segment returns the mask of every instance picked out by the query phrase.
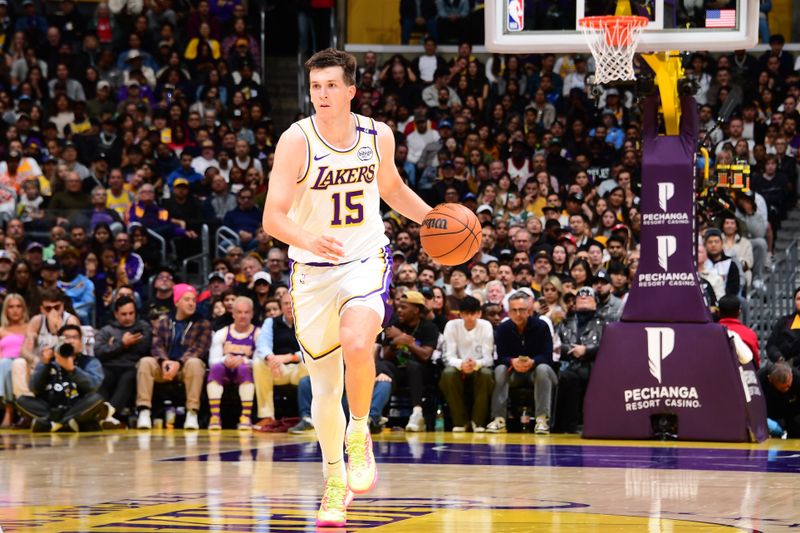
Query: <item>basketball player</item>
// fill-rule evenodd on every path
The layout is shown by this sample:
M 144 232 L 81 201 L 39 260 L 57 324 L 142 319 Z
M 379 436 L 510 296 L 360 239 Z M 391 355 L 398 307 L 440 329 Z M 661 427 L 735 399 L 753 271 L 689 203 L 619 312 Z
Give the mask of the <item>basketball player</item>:
M 262 222 L 267 233 L 290 245 L 291 271 L 291 292 L 297 339 L 310 375 L 313 390 L 312 419 L 323 454 L 325 490 L 317 516 L 317 525 L 339 527 L 346 524 L 346 508 L 355 493 L 366 493 L 378 479 L 367 422 L 375 372 L 372 347 L 386 317 L 386 300 L 391 269 L 391 259 L 379 208 L 380 198 L 407 218 L 420 223 L 431 208 L 404 184 L 394 164 L 395 143 L 392 131 L 384 124 L 349 112 L 355 92 L 356 59 L 345 52 L 329 49 L 314 54 L 305 64 L 309 72 L 311 100 L 317 114 L 294 123 L 279 139 Z M 346 387 L 351 421 L 345 433 L 345 416 L 341 406 L 342 388 Z M 347 448 L 348 464 L 345 470 L 342 443 Z

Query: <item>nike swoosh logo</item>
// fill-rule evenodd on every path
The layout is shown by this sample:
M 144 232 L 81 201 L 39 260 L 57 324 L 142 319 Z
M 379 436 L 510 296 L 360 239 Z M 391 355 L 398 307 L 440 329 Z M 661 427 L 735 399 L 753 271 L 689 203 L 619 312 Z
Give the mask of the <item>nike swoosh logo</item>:
M 314 156 L 314 161 L 317 161 L 322 159 L 331 154 L 329 153 L 324 155 L 317 157 L 319 156 Z

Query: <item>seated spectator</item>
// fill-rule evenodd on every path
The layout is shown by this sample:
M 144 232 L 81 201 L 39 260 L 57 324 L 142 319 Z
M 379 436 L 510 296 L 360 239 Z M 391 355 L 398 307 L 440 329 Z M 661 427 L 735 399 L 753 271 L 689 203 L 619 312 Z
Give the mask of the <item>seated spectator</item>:
M 225 178 L 216 167 L 211 167 L 206 172 L 205 180 L 210 182 L 211 193 L 204 202 L 202 210 L 203 215 L 203 219 L 213 226 L 221 225 L 227 213 L 231 211 L 237 207 L 237 199 L 235 195 L 229 192 L 229 185 Z
M 383 344 L 384 348 L 383 357 L 387 363 L 385 372 L 397 386 L 409 386 L 412 412 L 405 429 L 412 432 L 425 431 L 426 426 L 422 410 L 422 402 L 425 385 L 433 376 L 432 355 L 438 344 L 439 331 L 434 323 L 423 318 L 427 311 L 425 298 L 418 291 L 406 291 L 397 302 L 396 314 L 384 332 Z
M 251 418 L 254 389 L 252 366 L 260 329 L 252 324 L 253 312 L 253 302 L 249 298 L 240 296 L 233 302 L 233 324 L 216 331 L 213 336 L 209 356 L 209 365 L 210 369 L 207 386 L 211 415 L 208 430 L 221 430 L 220 403 L 225 385 L 232 384 L 238 385 L 238 391 L 242 407 L 238 425 L 240 431 L 249 431 L 252 427 Z
M 711 228 L 706 231 L 704 235 L 704 244 L 708 258 L 705 267 L 714 271 L 721 276 L 725 285 L 725 294 L 739 295 L 741 290 L 739 272 L 739 268 L 735 259 L 727 256 L 724 252 L 723 246 L 722 233 L 719 229 Z
M 180 167 L 168 175 L 166 181 L 167 186 L 172 189 L 176 180 L 180 178 L 184 179 L 190 187 L 202 181 L 203 179 L 203 175 L 197 172 L 192 166 L 193 157 L 189 151 L 185 151 L 181 153 L 180 162 Z
M 258 419 L 256 429 L 263 429 L 274 422 L 275 413 L 273 391 L 275 385 L 290 385 L 297 386 L 302 378 L 309 374 L 303 362 L 301 350 L 295 335 L 291 296 L 287 293 L 280 298 L 281 316 L 264 320 L 258 340 L 253 361 L 253 371 L 258 402 Z M 310 401 L 308 416 L 310 418 Z
M 780 437 L 785 433 L 789 439 L 800 437 L 800 370 L 791 366 L 786 362 L 782 361 L 763 368 L 758 372 L 758 376 L 767 406 L 768 425 L 771 436 Z
M 495 338 L 497 353 L 497 361 L 494 369 L 495 383 L 492 399 L 491 415 L 493 419 L 487 427 L 487 432 L 496 433 L 505 432 L 509 389 L 526 386 L 534 389 L 535 414 L 536 420 L 534 431 L 538 434 L 549 434 L 549 419 L 551 415 L 553 388 L 558 384 L 558 378 L 552 367 L 553 361 L 553 340 L 548 326 L 539 318 L 532 316 L 532 301 L 527 293 L 519 291 L 512 294 L 508 300 L 508 311 L 510 320 L 503 322 L 497 327 Z
M 466 36 L 468 17 L 470 10 L 470 2 L 467 0 L 436 0 L 436 16 L 438 31 L 442 43 L 460 43 Z
M 29 387 L 30 373 L 40 361 L 40 356 L 45 348 L 52 348 L 58 344 L 58 330 L 65 325 L 72 325 L 81 326 L 78 317 L 65 311 L 66 296 L 57 287 L 43 288 L 41 295 L 41 304 L 38 314 L 33 317 L 28 324 L 21 352 L 21 356 L 13 360 L 12 367 L 12 382 L 14 395 L 18 402 L 22 396 L 34 396 Z
M 55 219 L 55 224 L 66 224 L 77 215 L 85 215 L 93 208 L 90 195 L 84 192 L 82 186 L 82 180 L 77 172 L 69 172 L 65 180 L 65 189 L 54 194 L 48 206 L 47 212 L 51 214 Z
M 66 296 L 71 299 L 72 305 L 82 324 L 91 325 L 94 311 L 95 303 L 94 283 L 81 272 L 80 256 L 76 248 L 70 247 L 59 256 L 58 260 L 61 267 L 61 275 L 57 287 L 62 290 Z
M 472 430 L 477 433 L 484 432 L 488 419 L 493 383 L 493 374 L 492 370 L 494 350 L 493 328 L 489 322 L 480 318 L 481 304 L 475 297 L 467 296 L 461 301 L 460 318 L 448 322 L 444 331 L 444 357 L 445 368 L 439 383 L 440 388 L 450 409 L 454 432 L 463 432 L 467 430 L 468 415 L 465 404 L 465 389 L 471 389 L 472 406 L 471 410 Z
M 575 311 L 556 327 L 556 332 L 561 341 L 561 368 L 558 383 L 559 384 L 557 430 L 561 432 L 570 433 L 579 432 L 582 416 L 583 400 L 594 360 L 599 350 L 603 329 L 607 322 L 598 312 L 598 295 L 592 287 L 585 287 L 578 290 L 575 305 Z
M 151 299 L 146 302 L 145 307 L 145 318 L 150 321 L 157 321 L 170 315 L 175 310 L 174 299 L 175 275 L 172 269 L 167 266 L 162 266 L 154 272 L 155 276 L 153 283 L 153 294 Z
M 613 294 L 610 276 L 606 270 L 600 269 L 594 277 L 592 285 L 597 297 L 596 314 L 606 323 L 615 322 L 620 320 L 623 309 L 623 304 L 622 300 Z
M 11 428 L 14 415 L 14 395 L 12 375 L 12 362 L 20 357 L 23 343 L 28 326 L 29 318 L 26 304 L 24 298 L 18 294 L 12 293 L 5 296 L 2 308 L 2 315 L 0 319 L 0 400 L 4 405 L 4 414 L 0 428 Z
M 794 366 L 800 365 L 800 287 L 794 291 L 793 297 L 795 312 L 778 319 L 775 324 L 769 337 L 766 348 L 769 360 L 773 362 L 785 361 Z
M 41 360 L 33 371 L 30 381 L 30 389 L 35 396 L 24 395 L 18 398 L 17 407 L 34 421 L 32 427 L 34 432 L 56 432 L 65 427 L 75 432 L 99 429 L 99 422 L 107 417 L 108 407 L 103 398 L 97 391 L 104 378 L 101 361 L 82 353 L 83 346 L 82 331 L 78 325 L 68 324 L 61 327 L 57 332 L 59 339 L 63 339 L 63 343 L 45 348 L 41 353 Z
M 138 194 L 138 201 L 130 207 L 127 217 L 128 224 L 137 223 L 161 235 L 166 238 L 180 237 L 186 235 L 186 230 L 179 224 L 173 221 L 169 211 L 159 206 L 155 200 L 155 190 L 152 184 L 146 183 L 140 187 Z
M 136 388 L 137 364 L 142 358 L 151 355 L 152 329 L 149 322 L 138 318 L 135 300 L 128 297 L 119 297 L 113 304 L 114 320 L 99 329 L 95 338 L 94 353 L 102 365 L 104 376 L 100 391 L 105 400 L 110 403 L 111 409 L 107 416 L 107 423 L 103 424 L 104 428 L 114 429 L 121 427 L 120 421 L 113 417 L 114 413 L 126 414 L 131 408 Z
M 435 51 L 435 44 L 438 39 L 437 16 L 437 8 L 434 0 L 401 0 L 400 6 L 401 26 L 401 44 L 409 44 L 411 34 L 413 30 L 422 31 L 430 36 L 425 39 L 426 54 L 427 53 L 429 40 L 433 42 Z M 424 78 L 425 82 L 430 82 L 431 78 Z M 441 64 L 446 65 L 444 59 Z M 417 67 L 416 72 L 422 70 Z
M 203 361 L 207 356 L 211 340 L 210 323 L 196 313 L 197 292 L 191 285 L 179 284 L 174 287 L 175 312 L 168 317 L 157 321 L 153 331 L 152 356 L 142 358 L 139 362 L 137 370 L 137 396 L 136 405 L 139 410 L 137 428 L 150 429 L 152 425 L 150 413 L 154 383 L 172 382 L 178 380 L 184 383 L 186 391 L 186 418 L 183 428 L 193 430 L 199 429 L 197 416 L 205 373 L 205 365 Z
M 248 188 L 243 188 L 237 195 L 237 208 L 227 212 L 223 220 L 223 224 L 237 233 L 244 249 L 248 250 L 256 246 L 255 236 L 257 229 L 261 226 L 262 212 L 254 205 L 253 201 L 254 193 Z

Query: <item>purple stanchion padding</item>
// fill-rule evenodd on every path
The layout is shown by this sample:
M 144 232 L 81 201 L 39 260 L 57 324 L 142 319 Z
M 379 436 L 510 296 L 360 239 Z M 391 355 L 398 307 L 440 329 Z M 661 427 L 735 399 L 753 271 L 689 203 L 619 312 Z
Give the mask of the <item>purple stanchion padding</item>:
M 678 415 L 677 435 L 680 440 L 700 440 L 733 441 L 764 440 L 767 436 L 765 403 L 752 366 L 740 368 L 731 347 L 724 327 L 718 324 L 666 323 L 629 323 L 619 322 L 606 325 L 596 365 L 593 369 L 584 405 L 584 437 L 648 439 L 653 437 L 651 415 L 668 413 Z
M 682 97 L 681 136 L 658 136 L 658 96 L 645 101 L 641 209 L 642 222 L 640 263 L 620 322 L 606 325 L 584 402 L 584 437 L 652 439 L 653 433 L 651 414 L 675 414 L 678 419 L 677 437 L 682 440 L 759 441 L 767 438 L 765 402 L 752 365 L 741 368 L 723 327 L 713 322 L 703 299 L 696 270 L 694 156 L 697 144 L 698 118 L 694 98 Z
M 698 120 L 695 100 L 691 97 L 682 97 L 681 136 L 659 136 L 657 130 L 658 96 L 646 99 L 644 110 L 642 187 L 640 209 L 642 219 L 640 263 L 622 317 L 622 321 L 651 322 L 710 322 L 711 318 L 703 300 L 695 265 L 695 185 L 694 155 L 697 145 Z

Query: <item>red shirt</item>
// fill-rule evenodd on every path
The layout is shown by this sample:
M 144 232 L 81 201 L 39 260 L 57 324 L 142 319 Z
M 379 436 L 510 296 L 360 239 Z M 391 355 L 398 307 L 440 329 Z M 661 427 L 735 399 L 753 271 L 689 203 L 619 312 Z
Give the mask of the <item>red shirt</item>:
M 719 319 L 719 323 L 723 325 L 740 336 L 743 341 L 752 351 L 756 370 L 760 367 L 759 347 L 757 335 L 753 330 L 741 323 L 738 319 L 728 318 Z

